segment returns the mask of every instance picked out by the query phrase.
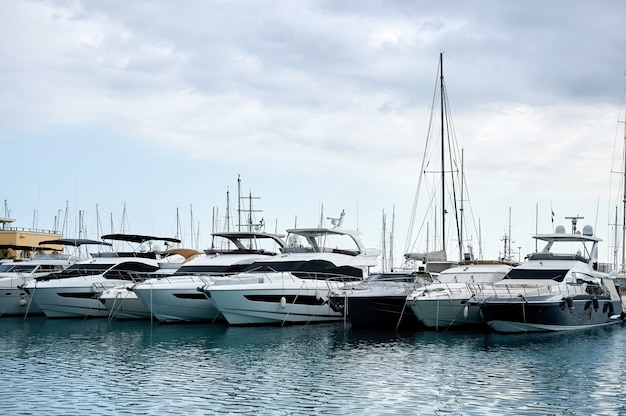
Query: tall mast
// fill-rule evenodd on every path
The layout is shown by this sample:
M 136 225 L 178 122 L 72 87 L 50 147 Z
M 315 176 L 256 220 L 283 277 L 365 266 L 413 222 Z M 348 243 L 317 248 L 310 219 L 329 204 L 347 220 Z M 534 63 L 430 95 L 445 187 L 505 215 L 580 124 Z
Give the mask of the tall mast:
M 393 271 L 394 262 L 393 253 L 394 236 L 395 220 L 395 206 L 393 207 L 392 216 L 392 222 L 390 235 L 389 242 L 389 260 L 390 270 Z
M 382 246 L 381 253 L 381 257 L 382 273 L 387 272 L 387 256 L 386 249 L 387 251 L 386 242 L 386 221 L 384 209 L 383 208 L 382 215 L 382 237 L 381 242 Z
M 440 52 L 440 98 L 441 112 L 440 116 L 441 120 L 441 175 L 442 191 L 441 196 L 442 234 L 442 249 L 445 253 L 446 248 L 445 237 L 445 212 L 446 214 L 445 205 L 445 149 L 444 126 L 444 87 L 443 64 L 443 52 Z
M 622 235 L 622 260 L 620 269 L 623 273 L 626 266 L 626 253 L 625 249 L 626 239 L 626 107 L 625 110 L 625 117 L 624 124 L 625 122 L 624 135 L 624 147 L 623 151 L 624 173 L 623 206 L 623 212 Z
M 463 164 L 465 163 L 465 154 L 463 149 L 461 149 L 461 208 L 459 209 L 460 213 L 459 217 L 459 221 L 461 224 L 459 228 L 459 260 L 463 261 L 464 257 L 463 252 L 463 191 L 465 183 L 464 172 L 463 173 L 464 168 Z

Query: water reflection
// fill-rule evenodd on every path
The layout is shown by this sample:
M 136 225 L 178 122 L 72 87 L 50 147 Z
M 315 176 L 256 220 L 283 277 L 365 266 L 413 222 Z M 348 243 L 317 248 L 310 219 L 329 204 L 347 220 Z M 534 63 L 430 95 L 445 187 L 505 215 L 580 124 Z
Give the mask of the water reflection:
M 618 414 L 626 411 L 621 399 L 625 387 L 620 362 L 626 334 L 623 327 L 592 329 L 573 333 L 500 335 L 488 332 L 377 331 L 355 330 L 332 324 L 280 327 L 232 327 L 222 324 L 163 325 L 149 321 L 61 320 L 7 318 L 0 320 L 0 341 L 3 388 L 0 392 L 0 406 L 10 414 L 26 413 L 37 414 L 208 414 L 338 414 L 364 413 L 373 414 L 546 414 Z M 28 400 L 15 400 L 28 392 Z

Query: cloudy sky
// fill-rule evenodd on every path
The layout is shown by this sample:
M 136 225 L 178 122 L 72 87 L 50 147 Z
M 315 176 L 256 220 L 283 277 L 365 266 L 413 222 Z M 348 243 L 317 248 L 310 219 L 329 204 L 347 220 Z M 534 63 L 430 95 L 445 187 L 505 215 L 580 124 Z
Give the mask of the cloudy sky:
M 173 236 L 177 231 L 176 209 L 187 246 L 193 234 L 206 247 L 214 223 L 223 228 L 228 190 L 231 208 L 236 207 L 237 178 L 240 174 L 243 194 L 255 196 L 254 209 L 265 219 L 267 231 L 319 225 L 320 217 L 336 217 L 345 209 L 344 228 L 359 229 L 367 246 L 380 247 L 384 211 L 389 229 L 395 211 L 394 256 L 399 258 L 407 248 L 426 249 L 408 230 L 422 164 L 440 52 L 444 52 L 445 81 L 458 144 L 463 153 L 469 232 L 485 258 L 496 258 L 503 249 L 502 237 L 510 230 L 514 249 L 524 254 L 534 249 L 533 233 L 552 231 L 551 211 L 556 222 L 565 224 L 564 216 L 582 216 L 605 241 L 599 256 L 612 260 L 614 210 L 619 201 L 621 159 L 626 33 L 623 29 L 626 3 L 617 1 L 374 1 L 164 1 L 54 1 L 8 0 L 0 3 L 0 56 L 0 141 L 3 151 L 4 184 L 1 194 L 17 226 L 53 229 L 56 217 L 69 218 L 65 235 L 75 235 L 80 211 L 89 237 L 97 238 L 98 229 Z M 426 215 L 417 209 L 416 224 Z M 431 236 L 438 224 L 428 224 Z

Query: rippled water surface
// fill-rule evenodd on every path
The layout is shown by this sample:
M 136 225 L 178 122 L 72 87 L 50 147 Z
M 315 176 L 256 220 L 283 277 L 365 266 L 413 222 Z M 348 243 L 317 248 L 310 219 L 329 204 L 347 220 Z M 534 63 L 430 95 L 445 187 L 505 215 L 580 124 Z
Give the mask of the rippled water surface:
M 559 334 L 502 335 L 485 332 L 403 332 L 345 329 L 341 324 L 280 327 L 233 327 L 201 324 L 165 325 L 147 321 L 53 320 L 33 318 L 0 318 L 0 373 L 1 377 L 0 408 L 6 415 L 38 415 L 251 414 L 465 414 L 472 415 L 515 414 L 626 414 L 626 363 L 623 358 L 625 352 L 626 328 L 619 326 Z

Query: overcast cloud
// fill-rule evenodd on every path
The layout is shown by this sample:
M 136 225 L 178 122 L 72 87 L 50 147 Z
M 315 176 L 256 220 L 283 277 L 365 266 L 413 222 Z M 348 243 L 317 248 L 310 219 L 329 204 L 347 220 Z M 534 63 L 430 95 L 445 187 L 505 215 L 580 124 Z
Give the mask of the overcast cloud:
M 534 249 L 531 234 L 551 231 L 551 210 L 560 224 L 565 216 L 581 215 L 605 241 L 600 257 L 611 261 L 613 222 L 621 181 L 610 173 L 621 168 L 622 133 L 626 32 L 622 29 L 626 3 L 615 1 L 436 2 L 416 1 L 7 1 L 0 3 L 0 54 L 0 142 L 3 146 L 5 178 L 2 194 L 19 226 L 49 228 L 68 202 L 73 224 L 66 234 L 76 233 L 77 211 L 85 211 L 89 236 L 97 239 L 98 216 L 105 233 L 120 225 L 125 204 L 129 232 L 170 236 L 175 234 L 177 207 L 188 243 L 193 230 L 200 229 L 201 245 L 208 245 L 215 207 L 223 218 L 228 188 L 233 207 L 239 173 L 246 195 L 252 193 L 270 231 L 318 225 L 320 218 L 346 212 L 344 228 L 360 229 L 367 246 L 380 246 L 383 209 L 389 224 L 395 208 L 395 256 L 402 254 L 420 169 L 440 51 L 444 51 L 444 73 L 459 146 L 464 149 L 464 166 L 475 231 L 478 225 L 485 258 L 495 258 L 502 249 L 501 238 L 508 230 L 510 208 L 514 246 L 524 254 Z

